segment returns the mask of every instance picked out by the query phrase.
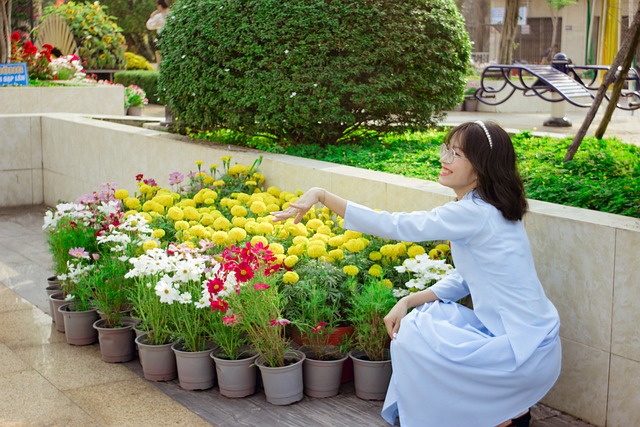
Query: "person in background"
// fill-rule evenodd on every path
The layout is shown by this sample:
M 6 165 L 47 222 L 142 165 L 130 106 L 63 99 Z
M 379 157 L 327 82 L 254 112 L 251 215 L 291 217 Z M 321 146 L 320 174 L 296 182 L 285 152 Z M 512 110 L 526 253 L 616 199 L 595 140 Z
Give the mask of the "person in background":
M 559 52 L 559 48 L 558 45 L 554 45 L 552 49 L 552 47 L 548 47 L 544 52 L 541 59 L 540 64 L 547 65 L 551 63 L 551 61 L 555 55 Z
M 499 126 L 491 122 L 466 122 L 450 131 L 440 149 L 441 169 L 439 183 L 455 191 L 457 199 L 430 211 L 400 212 L 393 213 L 377 211 L 347 200 L 318 187 L 311 188 L 284 210 L 272 213 L 276 221 L 294 217 L 297 223 L 315 203 L 322 203 L 344 219 L 343 228 L 390 239 L 414 242 L 449 239 L 456 271 L 429 288 L 401 298 L 384 319 L 391 339 L 392 376 L 382 411 L 383 418 L 393 426 L 398 416 L 403 427 L 467 427 L 528 426 L 531 418 L 529 409 L 546 394 L 557 380 L 561 367 L 560 321 L 557 310 L 545 294 L 536 272 L 529 242 L 522 219 L 528 207 L 522 182 L 516 168 L 516 155 L 509 135 Z M 456 302 L 469 295 L 472 299 L 473 310 Z
M 170 8 L 166 1 L 167 0 L 157 0 L 156 2 L 157 6 L 156 10 L 153 11 L 150 16 L 146 23 L 146 28 L 149 30 L 157 30 L 157 35 L 154 41 L 154 49 L 157 63 L 159 64 L 161 60 L 161 56 L 158 50 L 157 44 L 161 36 L 161 32 L 164 27 L 166 23 L 166 17 L 170 10 Z

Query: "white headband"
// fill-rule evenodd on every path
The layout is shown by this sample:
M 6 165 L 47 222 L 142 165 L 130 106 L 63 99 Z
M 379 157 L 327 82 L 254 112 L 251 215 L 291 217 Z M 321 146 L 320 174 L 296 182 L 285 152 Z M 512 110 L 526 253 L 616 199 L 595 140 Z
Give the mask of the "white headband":
M 491 149 L 493 148 L 493 144 L 491 136 L 486 126 L 482 121 L 479 120 L 474 122 L 474 123 L 478 124 L 483 130 L 487 138 Z

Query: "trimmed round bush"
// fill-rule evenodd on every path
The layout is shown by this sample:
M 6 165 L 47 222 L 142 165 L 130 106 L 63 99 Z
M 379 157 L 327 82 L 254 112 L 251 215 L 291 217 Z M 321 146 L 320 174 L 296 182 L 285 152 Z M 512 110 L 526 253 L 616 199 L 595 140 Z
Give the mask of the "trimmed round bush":
M 263 135 L 291 143 L 313 142 L 325 145 L 356 135 L 363 128 L 381 131 L 396 130 L 420 130 L 434 124 L 444 110 L 452 109 L 459 103 L 465 87 L 470 45 L 461 16 L 452 0 L 363 1 L 359 0 L 307 1 L 299 0 L 180 0 L 173 6 L 160 40 L 161 63 L 159 84 L 164 98 L 182 126 L 203 130 L 228 129 L 251 135 Z

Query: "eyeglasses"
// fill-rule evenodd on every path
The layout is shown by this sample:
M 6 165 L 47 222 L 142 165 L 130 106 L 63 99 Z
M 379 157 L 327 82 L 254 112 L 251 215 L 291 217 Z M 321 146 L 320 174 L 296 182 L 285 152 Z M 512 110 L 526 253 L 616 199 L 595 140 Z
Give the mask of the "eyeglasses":
M 443 143 L 440 147 L 440 154 L 441 160 L 445 163 L 452 163 L 454 162 L 456 158 L 465 159 L 465 157 L 463 157 L 456 153 L 454 149 L 453 148 L 449 148 L 446 144 Z

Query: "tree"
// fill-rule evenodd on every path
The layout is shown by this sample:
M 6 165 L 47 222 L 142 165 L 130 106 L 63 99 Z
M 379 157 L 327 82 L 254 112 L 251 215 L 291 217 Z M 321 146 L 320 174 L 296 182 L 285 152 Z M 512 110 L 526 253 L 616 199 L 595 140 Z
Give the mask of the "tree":
M 551 47 L 556 46 L 557 44 L 558 22 L 559 12 L 565 7 L 571 5 L 576 4 L 576 0 L 546 0 L 551 12 L 552 26 L 552 34 Z
M 515 38 L 518 20 L 519 6 L 519 0 L 506 0 L 504 17 L 503 22 L 499 50 L 498 64 L 512 64 Z
M 625 80 L 640 39 L 640 2 L 639 2 L 631 25 L 627 31 L 621 47 L 609 69 L 604 76 L 595 98 L 580 128 L 568 148 L 564 161 L 568 161 L 572 160 L 580 145 L 603 100 L 609 86 L 615 82 L 614 86 L 605 115 L 599 127 L 596 132 L 596 137 L 601 138 L 603 135 L 618 101 L 622 85 Z
M 10 38 L 11 32 L 11 20 L 12 0 L 0 0 L 0 63 L 8 63 L 11 57 L 11 42 Z

